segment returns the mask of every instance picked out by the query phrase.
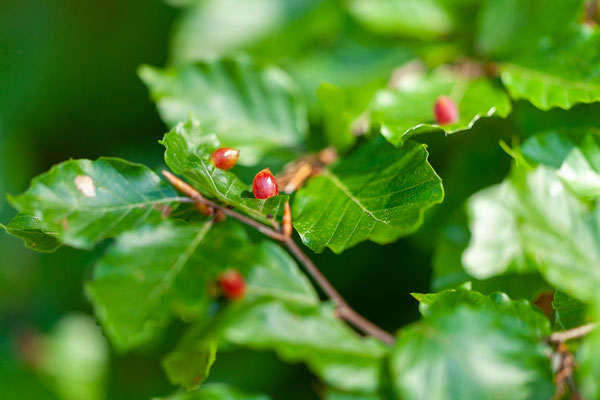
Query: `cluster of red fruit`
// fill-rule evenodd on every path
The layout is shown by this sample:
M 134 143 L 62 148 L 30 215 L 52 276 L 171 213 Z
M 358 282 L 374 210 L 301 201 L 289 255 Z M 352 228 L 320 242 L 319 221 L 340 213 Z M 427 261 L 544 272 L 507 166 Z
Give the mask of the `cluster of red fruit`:
M 230 300 L 237 300 L 244 297 L 246 290 L 246 283 L 242 274 L 238 271 L 234 269 L 228 269 L 218 279 L 218 284 L 223 295 Z M 278 195 L 278 185 L 274 176 L 269 169 L 264 169 L 257 173 L 253 181 L 252 188 L 254 196 L 258 199 L 266 199 Z M 228 170 L 235 166 L 239 157 L 239 150 L 228 147 L 222 147 L 214 151 L 210 157 L 210 162 L 217 168 L 224 170 Z
M 262 170 L 256 174 L 253 181 L 252 188 L 254 196 L 258 199 L 266 199 L 278 195 L 278 185 L 274 176 L 268 168 Z M 227 147 L 223 147 L 216 150 L 211 154 L 210 161 L 218 168 L 224 170 L 228 170 L 235 166 L 239 157 L 239 150 Z

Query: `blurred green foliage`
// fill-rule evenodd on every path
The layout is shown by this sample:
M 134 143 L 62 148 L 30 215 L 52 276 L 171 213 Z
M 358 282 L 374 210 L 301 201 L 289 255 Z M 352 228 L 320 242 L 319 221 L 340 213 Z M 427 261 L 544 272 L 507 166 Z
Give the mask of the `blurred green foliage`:
M 186 72 L 186 61 L 248 52 L 261 64 L 277 64 L 294 78 L 307 102 L 311 128 L 306 148 L 313 151 L 331 142 L 342 153 L 353 147 L 355 139 L 347 130 L 369 130 L 360 124 L 365 108 L 377 111 L 380 104 L 370 102 L 374 95 L 385 96 L 391 89 L 403 99 L 415 89 L 398 92 L 403 77 L 396 68 L 415 58 L 422 60 L 417 68 L 433 69 L 452 61 L 468 69 L 463 57 L 478 56 L 487 61 L 505 57 L 511 64 L 500 75 L 512 96 L 525 99 L 544 109 L 586 99 L 578 89 L 582 81 L 596 80 L 596 53 L 580 51 L 598 39 L 584 28 L 567 26 L 574 35 L 547 46 L 543 35 L 556 35 L 557 21 L 580 18 L 582 1 L 565 1 L 559 10 L 520 9 L 516 1 L 432 0 L 347 0 L 272 1 L 264 0 L 170 0 L 168 4 L 155 0 L 84 2 L 72 0 L 41 2 L 33 0 L 4 0 L 0 5 L 0 221 L 8 222 L 16 213 L 7 206 L 5 195 L 23 192 L 30 179 L 64 159 L 116 156 L 160 168 L 163 149 L 155 142 L 185 114 L 186 107 L 162 106 L 163 115 L 177 114 L 168 128 L 161 122 L 137 73 L 139 65 L 169 65 Z M 422 134 L 415 139 L 427 144 L 431 164 L 444 183 L 445 201 L 428 211 L 423 225 L 415 234 L 383 247 L 367 241 L 336 255 L 328 249 L 311 257 L 356 310 L 387 330 L 394 330 L 419 318 L 418 303 L 409 294 L 454 287 L 470 280 L 473 288 L 487 294 L 501 289 L 516 299 L 534 300 L 539 294 L 551 290 L 567 272 L 558 259 L 554 278 L 548 283 L 532 268 L 522 267 L 521 248 L 545 249 L 541 238 L 521 238 L 509 231 L 507 238 L 522 240 L 506 256 L 504 239 L 498 244 L 502 277 L 477 268 L 489 253 L 476 253 L 471 264 L 464 256 L 477 214 L 490 189 L 465 203 L 473 193 L 504 180 L 513 164 L 521 162 L 562 167 L 530 156 L 539 132 L 600 126 L 598 104 L 579 104 L 568 111 L 555 108 L 545 113 L 524 100 L 509 103 L 503 92 L 496 97 L 502 108 L 494 115 L 508 118 L 484 118 L 469 126 L 495 104 L 482 104 L 476 95 L 464 98 L 465 119 L 456 130 L 471 127 L 468 131 L 446 136 L 439 131 Z M 91 268 L 105 246 L 88 253 L 64 247 L 49 256 L 31 252 L 17 239 L 1 234 L 0 243 L 0 396 L 9 400 L 33 399 L 134 400 L 169 395 L 173 390 L 160 367 L 160 356 L 173 349 L 185 326 L 174 322 L 160 338 L 127 354 L 110 349 L 91 316 L 92 310 L 81 283 L 92 275 Z M 302 364 L 285 364 L 272 353 L 237 349 L 220 354 L 207 381 L 231 384 L 249 392 L 261 392 L 275 399 L 346 399 L 346 394 L 330 392 Z M 468 350 L 469 341 L 485 335 L 493 343 L 497 325 L 517 334 L 519 328 L 489 310 L 459 309 L 449 316 L 434 315 L 411 327 L 393 361 L 413 357 L 417 330 L 449 326 L 447 336 Z M 581 61 L 585 68 L 570 78 L 566 98 L 557 100 L 556 87 L 543 84 L 528 92 L 531 77 L 523 69 L 540 69 L 543 76 L 566 72 L 537 65 L 539 58 L 550 60 L 556 52 L 571 69 Z M 380 124 L 392 121 L 387 137 L 396 144 L 425 117 L 439 87 L 435 86 L 414 118 L 395 115 L 399 104 L 384 103 Z M 571 325 L 570 319 L 582 320 L 581 303 L 565 295 L 555 299 L 561 325 Z M 251 398 L 226 387 L 208 386 L 203 391 L 172 398 L 204 399 L 212 390 L 240 398 Z M 503 229 L 511 218 L 527 223 L 525 217 L 487 208 L 482 213 L 485 227 L 492 211 Z M 170 95 L 160 85 L 159 70 L 143 68 L 141 77 L 158 82 L 151 95 L 159 100 Z M 526 331 L 520 344 L 534 365 L 545 349 L 532 343 Z M 433 341 L 422 346 L 434 358 L 444 358 Z M 599 337 L 585 347 L 585 359 L 593 360 Z M 535 29 L 523 28 L 532 15 L 544 21 Z M 475 321 L 480 313 L 487 324 L 475 329 L 463 321 Z M 411 396 L 414 382 L 401 383 L 397 390 Z M 583 193 L 597 195 L 598 187 L 585 187 Z M 306 128 L 296 126 L 292 135 L 303 136 Z M 595 366 L 590 361 L 584 372 L 593 376 Z M 275 166 L 284 156 L 269 154 Z M 198 109 L 205 110 L 207 99 L 199 99 Z M 394 127 L 395 117 L 410 124 Z M 407 101 L 413 106 L 423 100 L 418 96 Z M 586 288 L 585 296 L 593 297 L 594 286 Z M 498 230 L 492 224 L 490 236 L 497 239 Z M 244 118 L 235 128 L 255 122 Z M 499 78 L 485 92 L 497 90 Z M 527 56 L 531 43 L 537 58 Z M 577 50 L 574 60 L 564 48 Z M 444 90 L 454 90 L 444 77 Z M 514 185 L 528 186 L 516 176 Z M 424 83 L 415 93 L 428 92 Z M 532 41 L 524 46 L 523 34 Z M 260 125 L 257 134 L 270 128 Z M 570 232 L 574 243 L 578 232 Z

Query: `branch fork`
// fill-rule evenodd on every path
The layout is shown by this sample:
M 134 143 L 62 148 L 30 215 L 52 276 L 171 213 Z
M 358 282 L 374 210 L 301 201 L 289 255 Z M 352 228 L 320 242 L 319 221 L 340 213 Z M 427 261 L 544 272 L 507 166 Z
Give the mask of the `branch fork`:
M 289 203 L 285 203 L 281 227 L 273 220 L 273 229 L 253 219 L 207 199 L 191 186 L 168 171 L 163 169 L 162 173 L 169 182 L 179 191 L 188 197 L 198 211 L 206 215 L 214 215 L 216 219 L 224 215 L 232 217 L 247 225 L 251 226 L 268 237 L 278 241 L 292 253 L 325 293 L 336 305 L 336 315 L 363 333 L 374 337 L 389 345 L 393 345 L 395 341 L 394 336 L 371 322 L 359 314 L 350 306 L 310 259 L 294 241 L 292 237 L 293 228 L 291 211 Z

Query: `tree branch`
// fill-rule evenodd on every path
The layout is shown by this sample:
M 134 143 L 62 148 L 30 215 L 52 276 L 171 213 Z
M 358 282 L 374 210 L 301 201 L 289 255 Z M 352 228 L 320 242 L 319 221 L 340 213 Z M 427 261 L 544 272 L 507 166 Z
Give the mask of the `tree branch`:
M 162 173 L 169 182 L 178 190 L 189 197 L 188 202 L 194 203 L 199 211 L 205 213 L 207 209 L 212 213 L 217 210 L 254 228 L 269 237 L 282 243 L 297 259 L 325 293 L 336 305 L 338 316 L 365 334 L 372 336 L 390 345 L 395 343 L 395 337 L 371 322 L 353 310 L 313 262 L 291 238 L 291 213 L 287 204 L 284 226 L 286 232 L 282 233 L 248 217 L 205 198 L 196 189 L 164 169 Z
M 595 329 L 598 325 L 598 323 L 590 323 L 569 330 L 557 332 L 552 333 L 548 339 L 549 343 L 562 343 L 569 340 L 582 337 L 586 335 Z

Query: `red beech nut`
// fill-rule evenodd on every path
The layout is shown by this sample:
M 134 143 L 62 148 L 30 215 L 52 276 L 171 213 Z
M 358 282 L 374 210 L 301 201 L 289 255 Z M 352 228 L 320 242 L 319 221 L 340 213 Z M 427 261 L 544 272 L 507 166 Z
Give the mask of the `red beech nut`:
M 255 177 L 253 181 L 252 188 L 254 196 L 258 199 L 267 199 L 274 196 L 278 195 L 279 190 L 277 182 L 274 176 L 268 168 L 259 172 Z
M 218 283 L 225 297 L 230 300 L 236 300 L 244 297 L 246 290 L 246 283 L 244 277 L 240 273 L 240 272 L 234 269 L 229 269 L 224 272 L 218 279 Z
M 439 125 L 445 125 L 455 123 L 458 121 L 459 117 L 458 108 L 456 104 L 450 97 L 442 95 L 438 97 L 435 103 L 434 110 L 435 117 L 436 121 Z
M 240 151 L 229 147 L 223 147 L 216 150 L 211 154 L 210 158 L 210 162 L 218 168 L 224 170 L 228 170 L 232 168 L 237 163 L 239 156 Z

